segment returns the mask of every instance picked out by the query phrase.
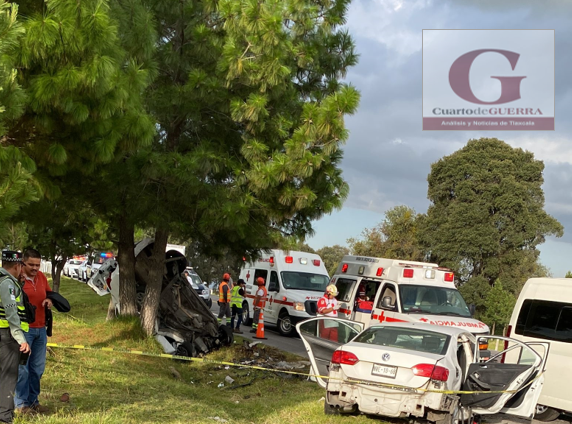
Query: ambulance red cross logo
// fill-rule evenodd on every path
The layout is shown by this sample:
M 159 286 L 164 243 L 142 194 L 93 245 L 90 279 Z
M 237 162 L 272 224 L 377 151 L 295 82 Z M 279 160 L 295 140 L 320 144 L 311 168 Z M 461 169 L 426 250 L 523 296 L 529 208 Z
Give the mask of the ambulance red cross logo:
M 246 276 L 247 282 L 250 278 L 250 271 L 248 271 Z
M 554 69 L 554 30 L 423 30 L 423 130 L 495 130 L 515 131 L 530 130 L 555 130 L 554 86 L 555 82 Z

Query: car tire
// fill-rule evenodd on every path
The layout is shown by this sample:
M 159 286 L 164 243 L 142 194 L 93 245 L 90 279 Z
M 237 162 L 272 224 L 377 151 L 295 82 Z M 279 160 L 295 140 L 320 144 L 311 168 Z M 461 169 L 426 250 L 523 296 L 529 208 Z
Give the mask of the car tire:
M 560 412 L 552 408 L 543 405 L 537 404 L 536 407 L 536 411 L 534 417 L 534 419 L 541 421 L 547 422 L 556 420 L 560 416 Z
M 341 415 L 341 414 L 338 408 L 333 407 L 333 406 L 327 403 L 327 401 L 324 401 L 324 414 L 327 415 Z
M 226 325 L 220 325 L 219 328 L 219 340 L 223 346 L 229 346 L 233 344 L 234 338 L 233 330 L 228 326 Z
M 196 352 L 193 346 L 190 342 L 186 341 L 178 345 L 176 350 L 175 355 L 180 356 L 188 357 L 192 357 L 196 355 Z
M 246 326 L 251 326 L 253 322 L 253 318 L 250 317 L 248 302 L 243 302 L 242 308 L 243 312 L 243 324 Z
M 292 319 L 288 313 L 284 310 L 280 312 L 279 319 L 277 324 L 280 334 L 287 337 L 292 337 L 295 333 L 295 327 L 293 323 Z
M 210 309 L 211 308 L 213 303 L 211 298 L 209 296 L 208 300 L 206 300 L 207 307 Z

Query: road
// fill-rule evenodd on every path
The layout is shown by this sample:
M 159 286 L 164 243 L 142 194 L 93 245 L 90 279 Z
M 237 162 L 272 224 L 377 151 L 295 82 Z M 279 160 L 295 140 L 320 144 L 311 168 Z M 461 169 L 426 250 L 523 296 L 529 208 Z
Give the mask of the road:
M 299 337 L 285 337 L 279 334 L 278 329 L 266 324 L 265 329 L 265 336 L 268 340 L 261 340 L 264 344 L 289 352 L 296 354 L 304 358 L 308 357 L 307 353 L 302 341 Z M 238 335 L 242 337 L 254 341 L 258 340 L 252 336 L 256 335 L 249 332 L 251 328 L 244 325 L 242 325 L 243 334 Z M 211 296 L 213 303 L 211 310 L 215 315 L 218 315 L 219 308 L 217 304 L 218 296 L 212 295 Z
M 277 329 L 267 325 L 265 328 L 265 335 L 268 339 L 262 341 L 264 344 L 289 352 L 296 354 L 305 358 L 309 358 L 300 337 L 285 337 L 280 335 Z M 489 416 L 483 417 L 483 422 L 490 424 L 531 424 L 544 424 L 543 422 L 536 420 L 521 419 L 517 417 L 513 417 L 503 414 L 497 414 Z M 243 325 L 242 328 L 243 334 L 240 334 L 241 337 L 255 341 L 254 334 L 249 333 L 250 328 Z M 572 417 L 568 416 L 561 416 L 560 419 L 551 422 L 551 424 L 572 424 Z M 217 304 L 218 296 L 212 295 L 213 303 L 211 310 L 217 316 L 219 308 Z

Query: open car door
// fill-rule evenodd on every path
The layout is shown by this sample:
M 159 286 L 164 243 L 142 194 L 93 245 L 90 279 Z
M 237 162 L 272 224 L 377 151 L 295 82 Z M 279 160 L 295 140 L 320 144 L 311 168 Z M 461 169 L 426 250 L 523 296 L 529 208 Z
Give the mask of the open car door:
M 474 413 L 483 415 L 501 412 L 512 415 L 532 418 L 542 387 L 544 379 L 543 375 L 549 347 L 549 343 L 525 343 L 509 338 L 497 336 L 486 336 L 489 340 L 489 347 L 492 341 L 500 340 L 507 348 L 494 355 L 485 362 L 479 362 L 479 350 L 475 348 L 475 355 L 469 368 L 461 390 L 484 392 L 486 393 L 464 394 L 460 395 L 463 406 L 472 408 Z
M 306 348 L 312 367 L 312 374 L 316 375 L 316 379 L 319 385 L 324 388 L 327 386 L 327 380 L 319 376 L 328 376 L 330 363 L 333 353 L 337 348 L 351 340 L 365 328 L 363 323 L 332 317 L 321 316 L 316 318 L 313 318 L 297 323 L 296 328 Z

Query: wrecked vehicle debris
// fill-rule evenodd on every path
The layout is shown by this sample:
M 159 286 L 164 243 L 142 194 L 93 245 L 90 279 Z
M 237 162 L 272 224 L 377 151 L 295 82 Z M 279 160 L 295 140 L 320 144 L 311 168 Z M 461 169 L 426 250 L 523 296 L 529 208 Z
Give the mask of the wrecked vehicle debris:
M 233 333 L 229 327 L 218 324 L 217 320 L 210 310 L 189 284 L 183 273 L 187 266 L 187 261 L 184 255 L 176 250 L 167 250 L 166 255 L 165 266 L 157 320 L 155 328 L 155 338 L 162 346 L 166 353 L 190 357 L 201 356 L 220 347 L 231 345 L 233 341 Z M 110 294 L 116 310 L 120 311 L 119 292 L 119 268 L 116 260 L 110 259 L 103 264 L 98 271 L 88 280 L 88 285 L 101 296 Z M 139 310 L 142 303 L 150 267 L 149 262 L 154 243 L 153 239 L 145 239 L 135 245 L 135 255 L 136 259 L 135 268 L 137 303 Z

